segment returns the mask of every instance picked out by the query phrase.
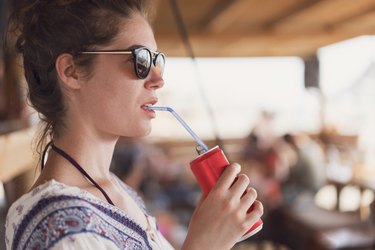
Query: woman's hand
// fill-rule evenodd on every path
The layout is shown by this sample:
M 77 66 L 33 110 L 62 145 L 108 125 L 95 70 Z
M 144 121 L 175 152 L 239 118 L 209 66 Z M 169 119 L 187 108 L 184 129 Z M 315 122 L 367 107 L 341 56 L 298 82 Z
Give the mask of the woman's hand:
M 182 249 L 187 250 L 203 249 L 208 250 L 227 250 L 233 247 L 236 242 L 255 224 L 263 213 L 263 205 L 258 201 L 256 201 L 257 193 L 253 188 L 247 188 L 250 182 L 248 177 L 244 174 L 240 174 L 241 168 L 239 164 L 230 164 L 225 170 L 206 198 L 202 198 L 197 207 L 191 219 L 187 236 Z M 248 209 L 253 205 L 253 210 L 247 214 Z

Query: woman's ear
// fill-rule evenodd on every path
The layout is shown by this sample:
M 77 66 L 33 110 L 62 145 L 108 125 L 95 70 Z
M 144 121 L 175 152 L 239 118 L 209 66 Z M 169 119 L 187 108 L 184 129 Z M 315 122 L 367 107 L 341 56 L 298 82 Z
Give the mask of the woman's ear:
M 81 88 L 76 65 L 74 63 L 73 57 L 71 54 L 65 53 L 60 55 L 59 55 L 56 60 L 56 70 L 59 78 L 64 86 L 69 89 L 76 90 Z

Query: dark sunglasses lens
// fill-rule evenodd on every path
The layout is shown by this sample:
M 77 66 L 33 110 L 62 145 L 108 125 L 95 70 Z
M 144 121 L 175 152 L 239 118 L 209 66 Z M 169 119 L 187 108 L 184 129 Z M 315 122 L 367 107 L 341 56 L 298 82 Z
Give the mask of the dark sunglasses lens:
M 163 75 L 164 70 L 165 66 L 165 58 L 164 54 L 160 53 L 160 55 L 159 53 L 155 59 L 155 67 L 160 73 L 160 75 Z
M 151 53 L 146 49 L 141 49 L 136 52 L 136 67 L 137 75 L 141 78 L 143 79 L 146 78 L 150 70 L 151 64 Z

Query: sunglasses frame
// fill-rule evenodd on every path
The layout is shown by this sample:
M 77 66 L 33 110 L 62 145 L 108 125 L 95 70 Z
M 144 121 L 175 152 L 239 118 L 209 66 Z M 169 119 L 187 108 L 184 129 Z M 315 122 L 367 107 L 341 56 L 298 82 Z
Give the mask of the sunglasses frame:
M 163 75 L 164 68 L 165 64 L 165 56 L 164 54 L 160 52 L 152 51 L 146 47 L 136 47 L 138 48 L 128 49 L 108 50 L 104 50 L 82 51 L 77 53 L 79 54 L 96 55 L 100 54 L 113 55 L 126 55 L 128 54 L 133 56 L 133 63 L 134 69 L 136 76 L 140 79 L 144 79 L 148 76 L 151 69 L 152 65 L 156 66 L 156 62 L 159 56 L 162 56 L 164 63 L 161 71 L 161 75 Z M 138 56 L 138 52 L 142 50 L 146 50 L 150 56 L 151 60 L 150 65 L 147 69 L 144 75 L 139 73 L 138 70 L 137 64 Z

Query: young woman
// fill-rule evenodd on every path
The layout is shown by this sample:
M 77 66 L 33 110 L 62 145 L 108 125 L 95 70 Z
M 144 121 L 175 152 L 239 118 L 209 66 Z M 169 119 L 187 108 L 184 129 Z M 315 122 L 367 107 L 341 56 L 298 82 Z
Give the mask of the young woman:
M 152 30 L 147 20 L 144 0 L 23 0 L 11 16 L 11 23 L 17 27 L 18 35 L 17 46 L 23 57 L 25 74 L 28 85 L 30 102 L 45 123 L 45 128 L 40 141 L 41 146 L 49 140 L 41 159 L 41 174 L 31 190 L 12 205 L 8 213 L 6 224 L 6 243 L 8 249 L 168 249 L 172 248 L 159 232 L 154 219 L 135 192 L 109 172 L 109 167 L 116 142 L 120 136 L 138 137 L 147 135 L 151 129 L 151 121 L 156 115 L 146 107 L 157 103 L 156 91 L 163 86 L 164 55 L 158 51 Z M 249 179 L 240 173 L 240 165 L 232 164 L 224 173 L 210 194 L 199 203 L 191 221 L 183 249 L 230 249 L 262 215 L 262 205 L 256 200 L 256 192 L 248 187 Z M 250 214 L 245 213 L 253 203 L 255 208 Z M 43 158 L 48 150 L 48 159 Z

